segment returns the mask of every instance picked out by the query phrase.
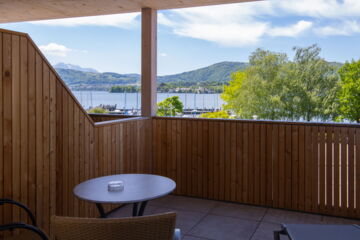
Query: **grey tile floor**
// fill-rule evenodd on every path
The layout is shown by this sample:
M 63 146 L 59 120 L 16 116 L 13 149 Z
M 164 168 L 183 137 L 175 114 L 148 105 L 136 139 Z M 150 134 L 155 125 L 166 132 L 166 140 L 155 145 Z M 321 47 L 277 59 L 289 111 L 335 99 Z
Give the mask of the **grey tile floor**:
M 171 195 L 149 202 L 144 215 L 156 214 L 166 212 L 177 212 L 177 228 L 181 229 L 184 240 L 201 240 L 205 239 L 222 240 L 273 240 L 273 231 L 280 229 L 280 223 L 298 223 L 321 224 L 360 224 L 360 221 L 304 213 L 260 207 L 231 203 L 178 196 Z M 131 216 L 133 206 L 129 205 L 113 213 L 110 217 L 124 217 Z

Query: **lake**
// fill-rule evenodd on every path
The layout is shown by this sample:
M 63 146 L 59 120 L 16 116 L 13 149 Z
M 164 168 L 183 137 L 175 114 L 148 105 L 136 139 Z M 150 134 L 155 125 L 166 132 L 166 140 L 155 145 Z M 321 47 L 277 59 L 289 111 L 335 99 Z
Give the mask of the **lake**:
M 140 109 L 141 105 L 141 93 L 110 93 L 106 91 L 73 91 L 74 94 L 85 109 L 92 107 L 99 106 L 100 104 L 111 105 L 117 105 L 117 109 Z M 159 102 L 169 97 L 174 96 L 178 96 L 183 103 L 185 109 L 201 109 L 205 108 L 210 109 L 214 108 L 217 109 L 221 108 L 222 104 L 224 103 L 219 94 L 206 94 L 184 93 L 157 93 L 157 101 Z

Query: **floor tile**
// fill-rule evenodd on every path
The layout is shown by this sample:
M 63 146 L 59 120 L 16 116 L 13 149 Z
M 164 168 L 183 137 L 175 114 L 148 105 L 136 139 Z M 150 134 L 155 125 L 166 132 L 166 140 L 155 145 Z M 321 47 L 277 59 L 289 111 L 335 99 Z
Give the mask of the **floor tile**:
M 281 225 L 276 223 L 272 223 L 262 222 L 256 230 L 256 231 L 252 237 L 251 240 L 273 240 L 274 238 L 274 231 L 279 230 L 281 229 Z M 284 236 L 284 239 L 288 240 L 288 238 Z
M 324 216 L 322 221 L 323 221 L 324 224 L 355 224 L 360 225 L 360 220 L 349 219 L 343 218 L 334 217 Z
M 307 224 L 305 223 L 312 224 L 321 224 L 322 217 L 319 215 L 304 213 L 297 212 L 293 211 L 289 211 L 276 209 L 268 209 L 268 210 L 263 219 L 263 221 L 267 222 L 280 223 L 302 223 Z
M 172 195 L 168 195 L 163 197 L 155 199 L 149 201 L 148 204 L 150 206 L 157 206 L 161 207 L 173 197 Z
M 231 203 L 219 202 L 216 206 L 216 207 L 211 210 L 210 213 L 214 215 L 228 216 L 233 217 L 237 217 L 252 220 L 256 220 L 258 221 L 262 219 L 266 212 L 266 208 L 252 206 L 240 204 Z
M 132 217 L 132 211 L 133 205 L 131 204 L 129 204 L 118 210 L 112 213 L 107 217 L 112 218 L 119 218 L 128 217 Z M 153 214 L 157 207 L 153 206 L 147 206 L 145 209 L 144 215 L 149 215 Z
M 215 215 L 208 215 L 198 223 L 189 233 L 194 236 L 202 237 L 219 240 L 248 240 L 252 236 L 256 229 L 259 224 L 259 222 L 230 217 L 219 216 Z
M 162 206 L 168 208 L 184 210 L 202 212 L 206 213 L 216 206 L 217 202 L 218 201 L 207 200 L 195 198 L 178 196 L 172 196 L 169 201 L 168 201 Z
M 176 225 L 176 227 L 180 229 L 183 235 L 185 234 L 191 229 L 206 215 L 205 213 L 197 212 L 183 210 L 164 208 L 159 208 L 154 211 L 154 213 L 174 212 L 178 213 L 177 214 Z

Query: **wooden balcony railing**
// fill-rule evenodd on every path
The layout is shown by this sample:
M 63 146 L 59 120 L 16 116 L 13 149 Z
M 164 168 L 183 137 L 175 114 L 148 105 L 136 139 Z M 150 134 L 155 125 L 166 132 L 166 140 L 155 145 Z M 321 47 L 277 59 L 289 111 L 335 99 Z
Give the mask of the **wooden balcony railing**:
M 156 173 L 170 177 L 177 182 L 176 194 L 236 202 L 339 216 L 360 218 L 360 129 L 358 125 L 303 123 L 270 122 L 252 121 L 194 119 L 178 118 L 154 118 L 153 123 L 154 168 Z

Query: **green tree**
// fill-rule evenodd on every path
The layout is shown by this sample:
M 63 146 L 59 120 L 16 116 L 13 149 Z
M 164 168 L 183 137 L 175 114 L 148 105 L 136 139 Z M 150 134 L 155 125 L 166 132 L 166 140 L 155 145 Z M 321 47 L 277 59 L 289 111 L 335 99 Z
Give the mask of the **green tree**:
M 280 99 L 283 109 L 283 117 L 294 120 L 303 120 L 310 121 L 316 119 L 327 120 L 336 118 L 336 114 L 337 104 L 336 97 L 338 89 L 338 85 L 339 77 L 337 73 L 337 68 L 320 57 L 321 48 L 316 45 L 314 45 L 304 48 L 294 48 L 295 52 L 294 60 L 286 64 L 282 70 L 283 84 L 283 92 Z
M 278 53 L 258 49 L 249 57 L 249 65 L 244 72 L 239 72 L 232 74 L 229 86 L 225 86 L 224 92 L 221 96 L 226 103 L 224 106 L 225 109 L 233 111 L 239 118 L 251 118 L 255 115 L 262 119 L 277 119 L 281 118 L 281 106 L 279 94 L 283 91 L 281 91 L 283 85 L 280 77 L 282 67 L 288 62 L 286 54 Z
M 360 123 L 360 60 L 356 61 L 352 61 L 351 63 L 347 62 L 339 69 L 339 74 L 341 79 L 340 84 L 340 89 L 338 94 L 340 119 L 346 119 Z
M 202 118 L 213 118 L 224 119 L 228 119 L 232 117 L 227 113 L 229 112 L 222 110 L 224 111 L 218 111 L 214 112 L 204 113 L 199 116 Z
M 179 98 L 178 96 L 171 96 L 173 97 L 169 97 L 162 101 L 157 104 L 158 105 L 157 114 L 159 116 L 175 116 L 183 113 L 183 104 Z
M 96 108 L 93 108 L 89 110 L 88 109 L 88 113 L 93 113 L 104 114 L 109 112 L 109 111 L 103 108 L 99 107 L 94 107 Z
M 258 49 L 250 56 L 249 65 L 244 72 L 238 72 L 233 74 L 230 82 L 221 96 L 226 103 L 225 109 L 233 111 L 239 118 L 252 118 L 255 114 L 259 119 L 286 120 L 305 120 L 310 121 L 314 119 L 328 120 L 336 118 L 337 101 L 336 101 L 339 77 L 337 73 L 337 68 L 320 57 L 320 49 L 317 45 L 313 45 L 306 48 L 294 48 L 295 52 L 295 56 L 293 61 L 288 60 L 286 54 L 272 52 Z

